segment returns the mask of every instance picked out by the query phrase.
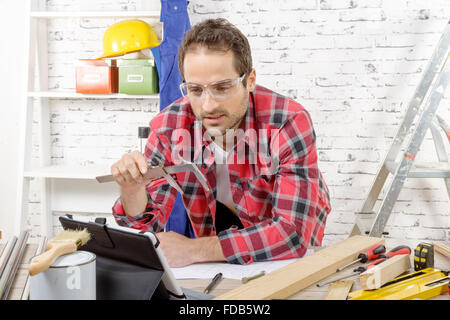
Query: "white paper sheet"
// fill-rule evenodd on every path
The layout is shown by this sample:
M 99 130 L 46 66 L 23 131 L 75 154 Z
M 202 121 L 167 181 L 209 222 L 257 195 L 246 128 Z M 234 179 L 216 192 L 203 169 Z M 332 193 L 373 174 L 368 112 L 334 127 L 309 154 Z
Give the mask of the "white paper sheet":
M 256 262 L 246 265 L 239 265 L 227 263 L 201 263 L 179 268 L 171 268 L 172 271 L 176 279 L 212 279 L 217 273 L 221 272 L 224 278 L 241 280 L 244 277 L 250 277 L 263 271 L 267 274 L 298 260 L 298 259 L 292 259 L 272 261 L 262 262 Z M 305 256 L 315 252 L 312 250 L 308 250 Z

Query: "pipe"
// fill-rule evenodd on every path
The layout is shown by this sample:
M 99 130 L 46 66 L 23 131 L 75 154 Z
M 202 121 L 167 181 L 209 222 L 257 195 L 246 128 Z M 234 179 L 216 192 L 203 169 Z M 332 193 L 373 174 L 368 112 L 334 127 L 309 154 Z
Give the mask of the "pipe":
M 0 279 L 2 278 L 3 274 L 12 252 L 14 249 L 15 245 L 17 241 L 17 237 L 16 236 L 12 236 L 8 241 L 2 253 L 0 260 Z
M 27 230 L 21 232 L 18 242 L 13 251 L 4 271 L 5 276 L 4 278 L 2 274 L 2 282 L 0 282 L 0 300 L 6 300 L 8 296 L 14 277 L 19 266 L 25 250 L 29 234 Z

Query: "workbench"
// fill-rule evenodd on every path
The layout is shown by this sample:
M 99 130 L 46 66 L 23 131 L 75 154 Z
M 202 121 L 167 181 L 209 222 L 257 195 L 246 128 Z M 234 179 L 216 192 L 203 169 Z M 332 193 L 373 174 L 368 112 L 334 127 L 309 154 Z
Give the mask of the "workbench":
M 28 244 L 11 288 L 8 298 L 8 300 L 20 300 L 27 280 L 28 272 L 28 265 L 30 260 L 35 254 L 37 248 L 37 244 Z M 325 298 L 329 288 L 329 284 L 319 288 L 314 284 L 289 297 L 289 299 L 296 300 L 321 300 Z M 182 279 L 177 281 L 181 287 L 197 291 L 202 292 L 210 282 L 210 279 Z M 234 279 L 222 279 L 210 293 L 215 296 L 220 295 L 241 285 L 241 281 Z M 450 260 L 437 252 L 435 254 L 435 268 L 443 270 L 450 270 Z M 339 275 L 344 274 L 351 274 L 354 268 L 348 268 L 336 274 L 336 273 L 322 280 L 324 281 L 333 279 Z M 434 297 L 433 300 L 449 300 L 450 296 L 447 292 L 446 294 Z M 361 288 L 359 281 L 356 277 L 351 291 L 360 290 Z M 411 264 L 413 266 L 414 253 L 410 254 Z M 0 244 L 0 254 L 3 250 L 4 244 Z M 320 250 L 320 248 L 315 248 L 315 250 Z M 355 268 L 359 265 L 355 263 Z

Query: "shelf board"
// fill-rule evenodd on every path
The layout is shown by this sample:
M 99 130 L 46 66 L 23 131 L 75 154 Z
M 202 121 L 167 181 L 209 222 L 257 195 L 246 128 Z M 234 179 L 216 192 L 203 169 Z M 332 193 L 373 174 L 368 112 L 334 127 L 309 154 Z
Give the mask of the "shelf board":
M 46 19 L 55 18 L 71 18 L 94 17 L 103 17 L 107 18 L 112 17 L 137 17 L 160 18 L 160 11 L 75 11 L 71 12 L 67 11 L 32 11 L 30 14 L 31 17 L 38 18 L 48 18 Z
M 27 93 L 29 97 L 40 98 L 48 98 L 65 99 L 63 98 L 72 99 L 146 99 L 159 100 L 159 94 L 137 95 L 116 93 L 114 94 L 87 94 L 77 93 L 73 91 L 32 91 Z
M 90 165 L 86 166 L 66 165 L 55 165 L 53 166 L 48 166 L 30 170 L 24 172 L 24 176 L 30 178 L 32 177 L 37 178 L 47 178 L 70 179 L 74 179 L 95 180 L 96 177 L 102 175 L 110 174 L 110 165 Z

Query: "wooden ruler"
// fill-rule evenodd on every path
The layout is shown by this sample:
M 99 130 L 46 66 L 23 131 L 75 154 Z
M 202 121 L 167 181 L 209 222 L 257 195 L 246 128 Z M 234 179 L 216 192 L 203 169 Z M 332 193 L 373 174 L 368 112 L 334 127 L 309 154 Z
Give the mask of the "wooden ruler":
M 335 273 L 337 268 L 357 259 L 358 255 L 376 244 L 384 244 L 384 239 L 359 235 L 355 235 L 331 246 L 323 249 L 309 256 L 303 258 L 284 267 L 274 271 L 215 298 L 218 300 L 254 300 L 277 299 L 284 299 L 313 284 Z

